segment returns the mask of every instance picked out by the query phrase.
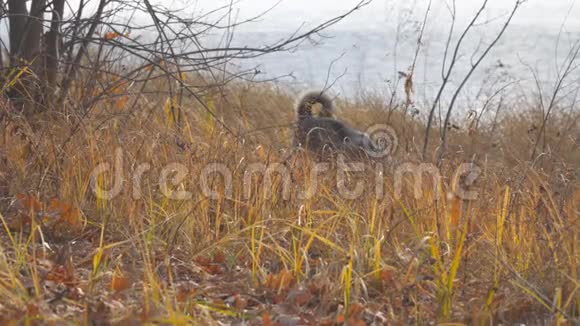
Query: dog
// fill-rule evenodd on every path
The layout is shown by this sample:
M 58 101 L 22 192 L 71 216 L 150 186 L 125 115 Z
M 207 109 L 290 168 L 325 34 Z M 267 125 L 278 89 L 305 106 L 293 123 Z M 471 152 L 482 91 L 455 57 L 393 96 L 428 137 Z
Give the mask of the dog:
M 300 147 L 304 148 L 310 152 L 319 155 L 324 155 L 329 152 L 334 153 L 341 153 L 351 157 L 363 157 L 380 150 L 376 143 L 366 134 L 333 117 L 334 109 L 332 101 L 329 96 L 321 91 L 311 91 L 304 94 L 297 103 L 296 110 L 297 117 L 293 143 L 294 147 Z M 322 106 L 319 116 L 313 116 L 312 109 L 313 105 L 318 103 Z

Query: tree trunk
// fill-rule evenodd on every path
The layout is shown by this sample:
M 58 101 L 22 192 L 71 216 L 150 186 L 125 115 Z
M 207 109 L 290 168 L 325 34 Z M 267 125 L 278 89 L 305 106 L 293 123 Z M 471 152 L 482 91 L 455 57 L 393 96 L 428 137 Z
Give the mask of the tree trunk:
M 9 28 L 10 54 L 13 59 L 19 57 L 19 50 L 22 45 L 24 39 L 22 36 L 24 30 L 25 30 L 27 21 L 28 13 L 25 1 L 19 0 L 8 0 Z M 16 64 L 13 61 L 12 65 Z
M 44 13 L 46 9 L 46 0 L 32 0 L 29 13 L 26 7 L 26 1 L 20 0 L 8 0 L 9 20 L 10 32 L 9 30 L 11 67 L 13 69 L 27 69 L 29 73 L 22 74 L 13 88 L 9 90 L 8 95 L 12 98 L 16 108 L 28 116 L 41 110 L 43 101 L 45 97 L 43 93 L 45 82 L 44 64 L 42 40 Z
M 46 0 L 33 0 L 31 6 L 30 15 L 27 21 L 25 32 L 21 34 L 23 46 L 21 54 L 22 58 L 30 62 L 38 59 L 38 57 L 41 53 L 41 37 L 43 33 L 43 23 Z
M 45 38 L 46 48 L 45 63 L 46 81 L 45 79 L 46 87 L 46 92 L 48 97 L 51 98 L 57 86 L 56 84 L 59 65 L 59 61 L 62 48 L 61 47 L 61 38 L 60 31 L 61 23 L 64 7 L 64 0 L 53 0 L 53 4 L 52 19 L 50 29 L 46 34 Z

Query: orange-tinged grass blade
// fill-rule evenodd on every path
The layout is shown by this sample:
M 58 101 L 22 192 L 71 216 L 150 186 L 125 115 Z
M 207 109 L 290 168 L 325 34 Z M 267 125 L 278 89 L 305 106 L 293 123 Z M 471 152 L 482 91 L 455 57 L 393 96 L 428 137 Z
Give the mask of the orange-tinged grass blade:
M 451 206 L 449 214 L 449 221 L 451 228 L 452 229 L 448 231 L 455 231 L 458 227 L 461 216 L 461 206 L 462 202 L 460 198 L 459 197 L 454 195 L 452 199 L 451 200 Z M 450 238 L 449 236 L 448 239 Z

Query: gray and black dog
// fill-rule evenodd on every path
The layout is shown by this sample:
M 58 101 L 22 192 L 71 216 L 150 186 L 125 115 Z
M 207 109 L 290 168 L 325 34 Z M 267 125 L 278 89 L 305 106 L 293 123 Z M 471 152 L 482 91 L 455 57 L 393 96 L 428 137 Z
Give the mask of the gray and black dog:
M 310 91 L 302 96 L 296 107 L 297 117 L 297 123 L 293 143 L 294 146 L 303 147 L 312 152 L 318 154 L 323 154 L 330 151 L 331 152 L 342 153 L 351 156 L 363 156 L 380 150 L 373 140 L 366 134 L 333 117 L 333 103 L 329 96 L 320 91 Z M 321 105 L 321 109 L 318 116 L 313 116 L 312 110 L 312 106 L 317 103 Z

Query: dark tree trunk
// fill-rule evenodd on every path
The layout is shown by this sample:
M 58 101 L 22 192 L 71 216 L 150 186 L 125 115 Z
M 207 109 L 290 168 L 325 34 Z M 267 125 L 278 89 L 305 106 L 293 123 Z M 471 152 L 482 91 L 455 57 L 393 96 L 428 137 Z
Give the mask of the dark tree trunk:
M 33 0 L 32 3 L 30 13 L 24 35 L 20 36 L 24 38 L 22 52 L 21 56 L 28 61 L 37 60 L 41 52 L 41 37 L 43 33 L 43 23 L 46 0 Z
M 30 72 L 22 75 L 14 86 L 9 90 L 8 95 L 12 98 L 16 108 L 27 116 L 35 113 L 41 110 L 44 102 L 45 95 L 43 94 L 46 76 L 44 69 L 45 60 L 44 58 L 45 52 L 42 45 L 43 25 L 44 15 L 46 8 L 46 0 L 32 0 L 29 13 L 26 7 L 26 1 L 22 0 L 8 0 L 9 20 L 9 28 L 11 67 L 18 69 L 26 69 Z
M 28 12 L 27 10 L 25 1 L 19 0 L 8 0 L 9 20 L 9 30 L 10 52 L 11 57 L 15 58 L 19 57 L 19 50 L 22 45 L 23 39 L 22 35 L 24 30 L 25 30 L 28 16 Z

